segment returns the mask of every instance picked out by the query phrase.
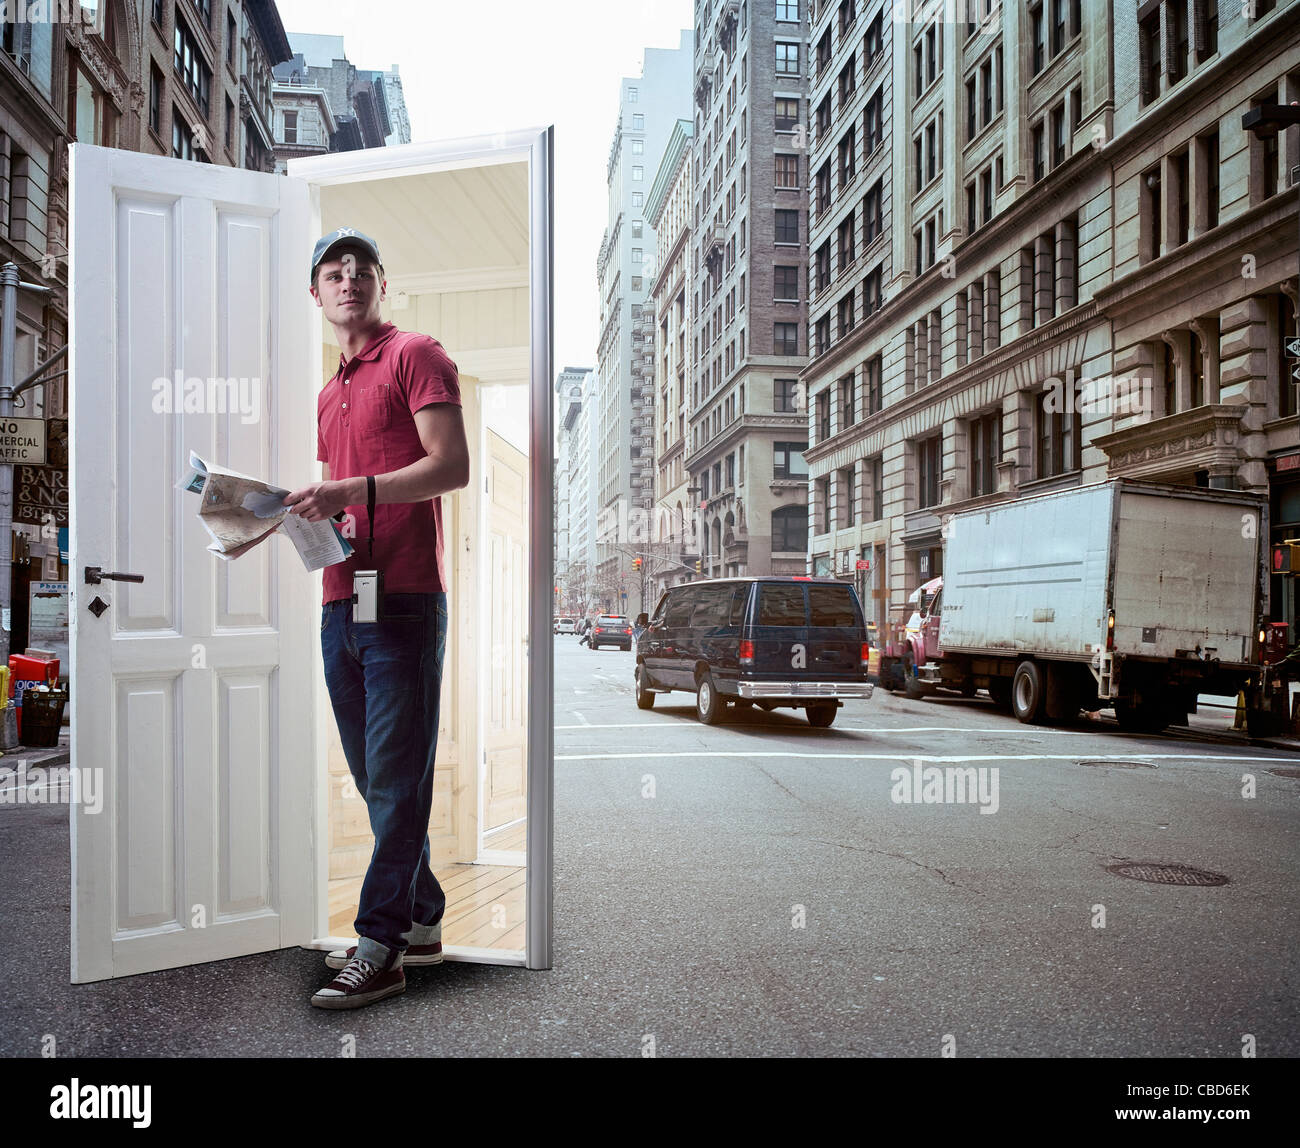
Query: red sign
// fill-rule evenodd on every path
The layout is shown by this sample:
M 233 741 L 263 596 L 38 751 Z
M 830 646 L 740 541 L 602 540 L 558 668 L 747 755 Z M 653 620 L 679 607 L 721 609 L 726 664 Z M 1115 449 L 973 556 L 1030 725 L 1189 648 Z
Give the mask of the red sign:
M 1300 469 L 1300 454 L 1289 454 L 1291 455 L 1281 456 L 1276 459 L 1276 472 L 1282 472 Z
M 855 570 L 870 570 L 870 561 L 866 559 L 857 559 L 855 565 Z

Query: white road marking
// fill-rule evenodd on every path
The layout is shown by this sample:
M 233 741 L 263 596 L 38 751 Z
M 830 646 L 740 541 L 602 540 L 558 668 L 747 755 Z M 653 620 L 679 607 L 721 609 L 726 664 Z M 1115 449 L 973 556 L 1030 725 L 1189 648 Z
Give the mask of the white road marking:
M 836 726 L 838 732 L 858 732 L 879 734 L 945 732 L 969 734 L 982 733 L 1005 735 L 1042 736 L 1044 731 L 1040 729 L 1012 728 L 1003 730 L 996 727 L 901 727 L 885 728 Z M 664 721 L 639 723 L 589 724 L 581 726 L 555 725 L 556 730 L 583 728 L 600 729 L 624 729 L 653 727 L 670 728 L 677 726 L 685 730 L 698 730 L 698 723 L 675 721 L 677 715 L 665 715 Z M 1078 731 L 1052 730 L 1052 736 L 1082 736 L 1095 735 L 1098 731 L 1092 730 Z M 743 728 L 755 728 L 756 724 L 764 728 L 789 728 L 794 731 L 803 727 L 797 724 L 790 726 L 776 726 L 766 723 L 748 723 Z
M 554 755 L 556 760 L 620 760 L 650 758 L 779 758 L 873 760 L 898 761 L 903 759 L 930 762 L 1017 761 L 1078 761 L 1076 754 L 1030 754 L 1024 755 L 1002 754 L 948 756 L 925 754 L 896 754 L 806 753 L 795 750 L 768 752 L 701 751 Z M 1130 753 L 1121 755 L 1090 755 L 1090 760 L 1132 761 L 1137 758 L 1187 761 L 1219 760 L 1237 762 L 1272 763 L 1296 763 L 1296 756 L 1280 758 L 1239 756 L 1235 755 Z

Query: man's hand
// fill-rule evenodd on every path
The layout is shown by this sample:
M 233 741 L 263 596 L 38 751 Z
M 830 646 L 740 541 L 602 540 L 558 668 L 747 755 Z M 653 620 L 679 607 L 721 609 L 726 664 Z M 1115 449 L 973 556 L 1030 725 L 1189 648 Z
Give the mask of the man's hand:
M 354 480 L 339 480 L 316 483 L 292 492 L 284 500 L 284 504 L 291 506 L 291 512 L 311 522 L 326 520 L 355 502 Z

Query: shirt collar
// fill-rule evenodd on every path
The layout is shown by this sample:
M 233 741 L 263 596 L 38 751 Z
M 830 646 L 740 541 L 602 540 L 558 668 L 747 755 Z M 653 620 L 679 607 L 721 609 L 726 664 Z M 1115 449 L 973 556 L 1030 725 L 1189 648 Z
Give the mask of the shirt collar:
M 385 322 L 378 328 L 377 332 L 370 342 L 359 352 L 353 358 L 364 361 L 372 361 L 378 358 L 382 347 L 398 330 L 392 322 Z M 349 361 L 340 352 L 339 371 L 341 372 Z

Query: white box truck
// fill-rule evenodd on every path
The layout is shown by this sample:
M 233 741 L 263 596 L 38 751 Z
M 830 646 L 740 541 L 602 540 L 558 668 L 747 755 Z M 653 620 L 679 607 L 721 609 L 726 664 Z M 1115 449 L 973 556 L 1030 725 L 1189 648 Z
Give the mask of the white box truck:
M 1170 486 L 1118 479 L 957 514 L 946 522 L 942 588 L 927 601 L 912 672 L 918 683 L 971 693 L 982 687 L 1025 722 L 1069 720 L 1080 711 L 1112 706 L 1122 727 L 1147 732 L 1186 722 L 1199 694 L 1247 695 L 1248 720 L 1262 733 L 1286 698 L 1259 659 L 1266 586 L 1267 502 L 1263 496 L 1244 492 Z

